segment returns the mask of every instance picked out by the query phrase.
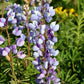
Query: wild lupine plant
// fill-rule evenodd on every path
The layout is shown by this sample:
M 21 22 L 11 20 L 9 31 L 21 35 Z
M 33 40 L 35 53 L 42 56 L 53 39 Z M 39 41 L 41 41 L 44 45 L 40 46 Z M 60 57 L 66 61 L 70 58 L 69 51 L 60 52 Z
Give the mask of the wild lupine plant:
M 54 45 L 57 41 L 57 37 L 54 37 L 54 32 L 59 30 L 59 25 L 54 22 L 51 23 L 49 27 L 47 24 L 44 23 L 47 22 L 49 23 L 52 19 L 52 15 L 53 16 L 55 15 L 55 11 L 52 6 L 51 8 L 48 3 L 44 4 L 44 2 L 41 6 L 34 8 L 36 9 L 32 11 L 31 19 L 32 23 L 29 23 L 29 28 L 31 29 L 30 34 L 30 35 L 32 38 L 33 39 L 29 39 L 35 44 L 33 47 L 33 52 L 34 50 L 33 56 L 34 56 L 36 60 L 32 62 L 34 63 L 32 64 L 34 64 L 36 69 L 40 71 L 40 73 L 37 77 L 37 78 L 36 82 L 40 84 L 52 84 L 50 83 L 56 84 L 60 84 L 60 79 L 57 78 L 57 75 L 55 71 L 56 68 L 59 63 L 56 59 L 55 56 L 57 56 L 59 52 L 59 50 L 55 50 L 53 47 Z
M 29 4 L 28 4 L 24 6 L 24 11 L 20 5 L 16 4 L 9 6 L 6 8 L 7 14 L 6 13 L 7 17 L 5 18 L 0 18 L 0 27 L 5 27 L 6 29 L 8 39 L 6 40 L 5 39 L 1 34 L 0 37 L 0 45 L 4 43 L 6 41 L 8 40 L 8 46 L 4 47 L 5 48 L 0 48 L 0 55 L 5 56 L 7 58 L 11 65 L 13 78 L 14 78 L 15 84 L 17 84 L 17 78 L 14 71 L 13 61 L 14 57 L 16 57 L 20 59 L 24 59 L 25 57 L 30 56 L 30 44 L 33 43 L 33 55 L 35 59 L 32 63 L 33 63 L 35 67 L 35 68 L 41 73 L 37 75 L 36 83 L 41 84 L 60 84 L 60 79 L 57 78 L 57 74 L 55 70 L 56 70 L 57 66 L 59 63 L 56 59 L 55 57 L 58 55 L 59 51 L 60 50 L 55 50 L 53 46 L 57 41 L 57 37 L 54 36 L 54 32 L 58 31 L 59 29 L 59 25 L 55 22 L 51 22 L 52 18 L 55 14 L 55 8 L 54 10 L 52 6 L 51 8 L 49 4 L 50 3 L 46 3 L 46 0 L 42 0 L 41 5 L 37 7 L 34 7 L 34 9 L 30 11 L 29 10 Z M 12 27 L 12 34 L 16 37 L 15 44 L 11 44 L 10 41 L 10 35 L 8 31 L 8 27 L 9 23 Z M 18 49 L 18 48 L 22 48 L 23 45 L 24 47 L 25 41 L 28 41 L 28 55 L 24 54 L 25 51 L 21 50 L 20 52 Z M 25 30 L 27 30 L 27 32 L 25 33 L 22 32 Z M 31 15 L 30 19 L 28 19 L 30 15 L 31 13 Z M 47 0 L 47 2 L 50 1 L 48 0 Z M 28 66 L 28 64 L 25 65 Z

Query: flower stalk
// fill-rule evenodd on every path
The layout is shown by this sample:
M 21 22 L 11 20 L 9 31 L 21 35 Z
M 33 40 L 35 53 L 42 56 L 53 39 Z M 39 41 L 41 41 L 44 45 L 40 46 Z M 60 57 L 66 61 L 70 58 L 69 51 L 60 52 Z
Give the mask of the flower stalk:
M 15 83 L 16 84 L 17 84 L 16 79 L 15 73 L 14 70 L 13 61 L 12 52 L 9 53 L 10 59 L 10 64 L 12 69 L 12 73 Z M 6 28 L 5 26 L 8 39 L 8 43 L 10 47 L 11 46 L 10 42 L 10 38 L 7 26 L 6 24 Z M 6 22 L 7 24 L 7 21 Z

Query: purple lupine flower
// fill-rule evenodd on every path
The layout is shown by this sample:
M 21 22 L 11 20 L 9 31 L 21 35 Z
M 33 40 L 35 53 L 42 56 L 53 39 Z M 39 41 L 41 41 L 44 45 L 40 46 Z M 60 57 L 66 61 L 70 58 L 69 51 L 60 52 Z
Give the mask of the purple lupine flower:
M 48 61 L 44 61 L 44 68 L 47 69 L 48 69 Z
M 41 34 L 44 34 L 45 33 L 46 25 L 41 25 L 41 29 L 40 30 Z
M 2 55 L 2 52 L 4 48 L 0 48 L 0 55 Z
M 36 59 L 37 58 L 39 57 L 39 53 L 38 52 L 34 52 L 33 55 Z
M 34 25 L 31 23 L 29 23 L 29 28 L 31 29 L 35 29 L 35 25 Z
M 53 37 L 52 41 L 56 43 L 57 41 L 57 37 Z
M 36 22 L 39 18 L 37 15 L 33 14 L 31 16 L 31 21 L 36 20 Z
M 20 36 L 22 33 L 22 31 L 17 29 L 19 28 L 17 26 L 13 31 L 12 33 L 17 36 Z
M 19 25 L 19 29 L 21 30 L 25 28 L 24 26 Z
M 59 29 L 59 25 L 57 24 L 56 26 L 56 22 L 52 22 L 50 25 L 50 28 L 54 31 L 58 31 Z
M 42 69 L 42 65 L 40 64 L 36 65 L 35 64 L 35 68 L 38 70 Z
M 13 53 L 16 54 L 17 52 L 17 48 L 16 43 L 15 45 L 11 45 L 11 47 L 10 47 Z
M 16 24 L 17 23 L 17 19 L 16 18 L 11 21 L 12 24 Z
M 47 77 L 47 84 L 51 84 L 51 77 Z
M 1 27 L 5 26 L 6 19 L 4 18 L 0 18 L 0 27 Z
M 26 38 L 26 35 L 24 34 L 22 34 L 20 35 L 23 40 L 27 39 Z
M 17 54 L 17 57 L 20 59 L 26 58 L 24 57 L 27 55 L 23 54 L 23 51 L 19 51 Z
M 4 56 L 8 55 L 8 54 L 10 51 L 10 47 L 5 47 L 2 51 L 2 56 Z
M 37 79 L 41 79 L 45 77 L 45 74 L 42 73 L 38 75 L 37 78 Z
M 43 43 L 43 40 L 42 39 L 38 39 L 38 42 L 36 43 L 41 44 Z
M 23 38 L 19 38 L 17 39 L 16 40 L 16 45 L 20 47 L 24 45 L 25 42 Z
M 32 62 L 34 65 L 38 65 L 38 61 L 34 61 Z
M 55 9 L 52 8 L 54 7 L 49 7 L 49 12 L 51 16 L 54 16 L 55 14 Z
M 38 51 L 40 49 L 36 46 L 33 46 L 33 51 Z
M 54 45 L 54 44 L 55 43 L 50 40 L 49 39 L 46 43 L 48 49 L 52 49 Z
M 38 79 L 37 78 L 36 83 L 42 84 L 45 84 L 44 80 L 42 79 Z
M 0 34 L 0 45 L 4 43 L 5 41 L 5 40 Z
M 57 56 L 59 54 L 59 50 L 54 51 L 56 50 L 54 48 L 50 50 L 51 57 L 52 56 Z

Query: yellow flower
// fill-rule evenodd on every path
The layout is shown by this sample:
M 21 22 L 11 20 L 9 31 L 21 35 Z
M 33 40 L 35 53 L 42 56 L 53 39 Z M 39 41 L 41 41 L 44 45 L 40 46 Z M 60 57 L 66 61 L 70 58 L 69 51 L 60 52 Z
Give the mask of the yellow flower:
M 62 15 L 62 11 L 63 7 L 57 7 L 56 9 L 55 7 L 55 12 L 60 15 L 61 13 Z
M 78 13 L 75 13 L 74 16 L 78 16 Z
M 67 9 L 65 9 L 64 8 L 63 13 L 67 13 Z
M 72 7 L 69 11 L 69 15 L 72 15 L 73 11 L 74 13 L 75 11 Z
M 63 7 L 59 7 L 58 10 L 61 11 L 62 11 Z
M 58 8 L 55 8 L 55 12 L 57 13 L 58 12 Z

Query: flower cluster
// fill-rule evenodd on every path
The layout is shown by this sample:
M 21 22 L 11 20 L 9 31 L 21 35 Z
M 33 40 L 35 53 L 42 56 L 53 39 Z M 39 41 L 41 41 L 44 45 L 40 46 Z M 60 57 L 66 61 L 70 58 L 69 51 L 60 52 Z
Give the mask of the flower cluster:
M 68 10 L 69 9 L 64 9 L 63 11 L 63 7 L 58 7 L 56 8 L 55 9 L 56 14 L 58 14 L 61 18 L 65 18 L 70 17 L 78 16 L 78 14 L 74 12 L 76 11 L 72 8 Z
M 31 19 L 32 23 L 29 23 L 29 27 L 31 31 L 30 32 L 30 36 L 29 41 L 34 43 L 35 45 L 33 47 L 33 52 L 34 50 L 33 56 L 34 56 L 36 60 L 34 61 L 33 62 L 34 65 L 36 69 L 40 71 L 40 73 L 37 77 L 37 78 L 36 82 L 40 84 L 51 84 L 52 81 L 53 83 L 54 84 L 60 84 L 60 79 L 57 78 L 57 75 L 55 71 L 56 68 L 59 63 L 56 59 L 55 56 L 57 56 L 59 52 L 59 50 L 55 50 L 53 47 L 54 45 L 57 41 L 57 37 L 54 37 L 54 32 L 58 31 L 59 29 L 59 25 L 54 22 L 51 23 L 50 26 L 46 25 L 42 19 L 49 23 L 52 19 L 52 15 L 53 16 L 55 15 L 55 11 L 52 6 L 51 8 L 48 3 L 43 6 L 36 7 L 34 11 L 33 9 L 32 12 Z M 46 82 L 44 81 L 45 79 L 46 81 Z
M 23 51 L 19 51 L 18 53 L 17 47 L 22 47 L 24 45 L 26 37 L 25 34 L 22 33 L 22 31 L 25 27 L 26 26 L 20 24 L 23 23 L 26 21 L 26 17 L 23 13 L 22 6 L 18 5 L 19 4 L 15 4 L 13 5 L 12 5 L 6 8 L 7 12 L 7 18 L 5 21 L 5 18 L 1 18 L 0 21 L 1 26 L 0 24 L 0 26 L 4 27 L 2 26 L 4 26 L 6 21 L 6 25 L 8 23 L 14 24 L 13 25 L 13 29 L 12 34 L 19 37 L 16 39 L 16 43 L 13 45 L 8 46 L 4 48 L 0 48 L 0 54 L 3 56 L 7 56 L 10 52 L 11 51 L 15 54 L 16 54 L 17 57 L 21 59 L 25 57 L 27 55 L 23 54 Z M 5 40 L 0 34 L 0 44 L 2 44 Z
M 8 20 L 9 22 L 15 25 L 17 22 L 18 26 L 22 21 L 26 20 L 26 18 L 23 13 L 22 6 L 21 6 L 18 4 L 13 4 L 15 5 L 11 5 L 11 6 L 6 8 L 7 12 Z

